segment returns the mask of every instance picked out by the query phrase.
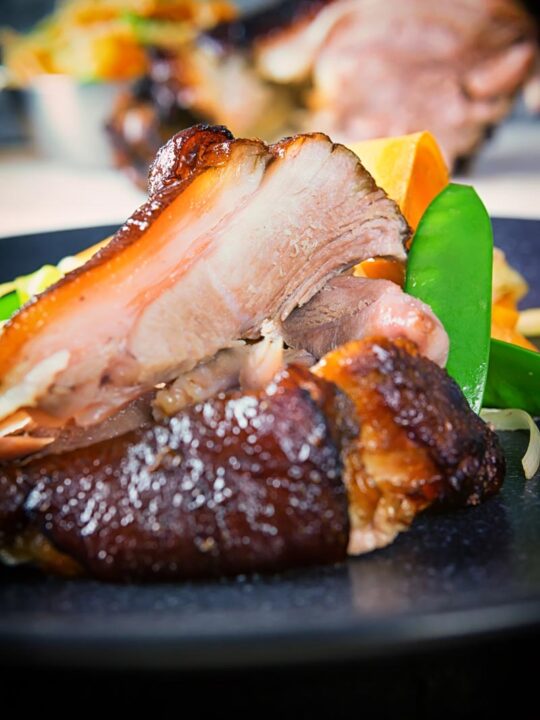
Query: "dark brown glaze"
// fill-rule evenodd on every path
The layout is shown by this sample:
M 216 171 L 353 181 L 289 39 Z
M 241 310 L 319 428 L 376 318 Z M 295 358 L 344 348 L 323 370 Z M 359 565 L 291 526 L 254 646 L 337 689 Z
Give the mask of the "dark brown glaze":
M 282 0 L 254 13 L 247 14 L 241 18 L 219 24 L 211 31 L 203 35 L 203 39 L 208 38 L 226 49 L 249 47 L 258 40 L 266 38 L 275 33 L 289 29 L 301 23 L 308 22 L 325 6 L 336 0 Z
M 201 172 L 208 168 L 220 165 L 227 161 L 231 144 L 235 139 L 231 132 L 224 126 L 218 126 L 196 125 L 174 135 L 169 142 L 162 146 L 158 152 L 150 168 L 148 186 L 150 199 L 154 197 L 167 188 L 180 185 L 178 192 L 183 189 L 183 184 L 189 182 Z
M 35 479 L 16 465 L 0 466 L 0 548 L 10 545 L 16 536 L 23 530 L 27 523 L 23 507 L 25 500 L 33 485 Z
M 386 341 L 383 345 L 386 353 L 379 361 L 378 371 L 381 376 L 378 386 L 378 390 L 386 405 L 393 412 L 395 424 L 406 430 L 408 437 L 424 448 L 441 473 L 442 479 L 438 486 L 434 507 L 445 510 L 478 504 L 499 491 L 505 475 L 505 457 L 496 433 L 472 411 L 458 385 L 445 371 L 411 351 L 408 347 Z
M 30 520 L 30 529 L 45 536 L 55 548 L 82 565 L 90 574 L 103 579 L 177 579 L 274 570 L 303 565 L 340 561 L 345 557 L 348 537 L 347 498 L 341 478 L 340 456 L 323 411 L 335 395 L 335 387 L 312 376 L 306 368 L 292 367 L 282 372 L 264 392 L 251 394 L 230 393 L 182 412 L 166 423 L 92 446 L 0 473 L 0 487 L 16 487 L 11 503 L 13 507 L 31 485 L 24 511 Z
M 415 345 L 405 340 L 390 341 L 384 337 L 350 342 L 328 354 L 315 369 L 316 374 L 336 384 L 354 404 L 360 425 L 360 435 L 350 437 L 344 452 L 344 481 L 348 488 L 352 528 L 350 550 L 355 553 L 386 545 L 402 530 L 406 529 L 417 514 L 430 506 L 442 510 L 478 504 L 498 491 L 505 475 L 505 459 L 496 434 L 472 411 L 458 386 L 443 369 L 419 355 Z

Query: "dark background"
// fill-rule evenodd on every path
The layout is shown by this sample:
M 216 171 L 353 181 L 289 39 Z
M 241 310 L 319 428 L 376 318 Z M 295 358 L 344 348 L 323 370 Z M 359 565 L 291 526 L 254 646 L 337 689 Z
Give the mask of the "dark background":
M 24 31 L 29 29 L 38 21 L 50 12 L 55 7 L 55 0 L 0 0 L 0 26 L 8 26 L 20 31 Z M 254 6 L 255 7 L 264 4 L 269 4 L 270 0 L 235 0 L 237 5 L 244 7 Z
M 37 21 L 49 12 L 54 6 L 54 0 L 0 0 L 0 24 L 3 26 L 9 26 L 19 30 L 27 30 Z
M 55 0 L 0 0 L 0 25 L 13 27 L 18 30 L 28 30 L 32 25 L 43 17 L 54 8 Z M 540 18 L 540 0 L 526 0 L 524 3 L 534 15 Z M 270 0 L 236 0 L 237 4 L 244 7 L 254 6 L 255 7 L 262 4 L 270 4 Z

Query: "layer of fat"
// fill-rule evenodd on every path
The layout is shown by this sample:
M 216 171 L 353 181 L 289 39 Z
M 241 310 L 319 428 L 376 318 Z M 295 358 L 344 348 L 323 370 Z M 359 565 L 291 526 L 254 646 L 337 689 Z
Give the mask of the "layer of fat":
M 6 418 L 22 407 L 34 407 L 42 396 L 49 390 L 58 375 L 68 367 L 70 356 L 69 351 L 64 349 L 59 351 L 39 362 L 27 372 L 20 382 L 6 390 L 0 397 L 0 420 Z

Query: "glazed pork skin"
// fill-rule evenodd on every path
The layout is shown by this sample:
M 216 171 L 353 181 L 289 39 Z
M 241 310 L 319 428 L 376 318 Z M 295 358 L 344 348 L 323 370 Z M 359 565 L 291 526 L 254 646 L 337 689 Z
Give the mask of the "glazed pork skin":
M 416 343 L 420 353 L 443 367 L 446 363 L 449 347 L 448 336 L 441 323 L 427 305 L 403 292 L 399 286 L 389 280 L 373 279 L 345 275 L 330 280 L 316 296 L 303 306 L 295 310 L 282 324 L 282 334 L 285 341 L 291 348 L 301 348 L 319 358 L 339 346 L 349 341 L 372 336 L 379 336 L 391 339 L 402 337 Z
M 408 528 L 416 515 L 428 508 L 447 510 L 478 504 L 498 492 L 505 475 L 505 458 L 496 434 L 473 412 L 456 382 L 434 363 L 418 354 L 417 348 L 409 341 L 401 339 L 368 338 L 347 343 L 326 355 L 313 370 L 316 375 L 336 384 L 354 406 L 359 425 L 359 433 L 342 433 L 343 478 L 348 490 L 351 529 L 348 550 L 350 554 L 364 553 L 389 544 L 398 533 Z
M 348 522 L 346 491 L 341 479 L 340 455 L 323 410 L 337 392 L 334 386 L 316 378 L 306 368 L 291 368 L 281 372 L 266 392 L 243 395 L 236 391 L 188 409 L 165 423 L 63 455 L 52 456 L 19 468 L 0 469 L 0 545 L 20 550 L 25 545 L 15 536 L 31 537 L 35 561 L 61 572 L 66 556 L 82 570 L 104 580 L 147 580 L 180 579 L 284 569 L 295 566 L 336 562 L 346 557 Z M 24 493 L 28 493 L 24 509 L 16 506 Z
M 175 136 L 160 150 L 150 176 L 150 199 L 123 225 L 111 242 L 83 267 L 71 273 L 18 312 L 3 329 L 0 347 L 0 420 L 24 406 L 35 406 L 62 420 L 89 426 L 100 422 L 160 382 L 168 382 L 241 339 L 259 338 L 264 320 L 283 321 L 295 307 L 308 301 L 329 279 L 363 259 L 383 254 L 403 260 L 409 229 L 397 207 L 374 182 L 353 153 L 318 134 L 293 137 L 271 146 L 255 140 L 235 140 L 226 129 L 197 126 Z
M 315 369 L 316 376 L 302 366 L 282 370 L 265 390 L 250 393 L 230 392 L 197 405 L 149 428 L 72 452 L 25 464 L 0 467 L 0 546 L 12 559 L 30 561 L 62 574 L 80 571 L 104 579 L 174 579 L 281 569 L 298 565 L 331 562 L 387 545 L 425 509 L 436 506 L 442 509 L 474 505 L 497 492 L 504 476 L 504 458 L 495 434 L 472 412 L 457 385 L 437 365 L 418 355 L 411 342 L 370 339 L 352 342 L 327 355 Z

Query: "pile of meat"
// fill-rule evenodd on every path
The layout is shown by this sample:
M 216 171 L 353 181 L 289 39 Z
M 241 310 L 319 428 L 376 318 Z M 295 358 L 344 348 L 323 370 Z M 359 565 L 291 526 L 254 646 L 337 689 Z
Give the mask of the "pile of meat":
M 458 387 L 443 370 L 449 338 L 430 309 L 389 281 L 354 277 L 349 270 L 364 259 L 383 256 L 404 263 L 410 231 L 397 206 L 379 189 L 353 153 L 322 134 L 299 135 L 269 146 L 260 141 L 236 139 L 224 127 L 195 126 L 174 137 L 161 149 L 151 170 L 148 200 L 93 259 L 21 309 L 3 329 L 0 347 L 0 549 L 6 561 L 29 561 L 62 574 L 90 573 L 103 579 L 170 579 L 278 569 L 313 563 L 332 562 L 386 545 L 424 509 L 474 505 L 497 491 L 504 476 L 504 460 L 495 434 L 472 412 Z
M 455 0 L 437 3 L 430 0 L 405 0 L 389 3 L 370 0 L 282 0 L 257 14 L 219 26 L 175 51 L 154 51 L 150 76 L 121 98 L 108 128 L 121 166 L 129 168 L 135 178 L 145 182 L 148 165 L 164 137 L 196 119 L 227 124 L 235 133 L 271 139 L 286 132 L 322 130 L 344 143 L 429 129 L 441 144 L 450 166 L 470 156 L 490 132 L 509 112 L 514 98 L 533 70 L 537 48 L 535 23 L 517 0 Z

